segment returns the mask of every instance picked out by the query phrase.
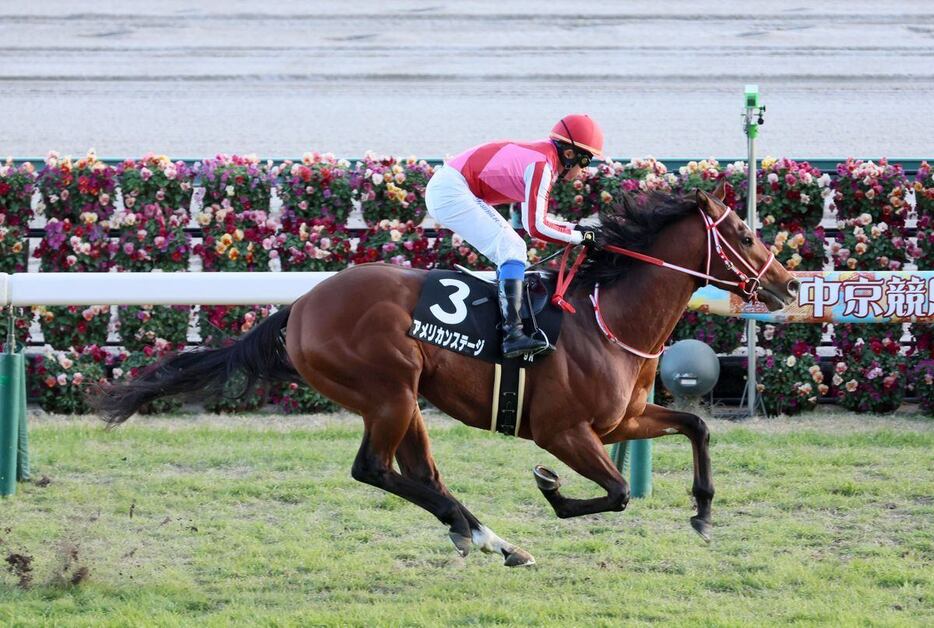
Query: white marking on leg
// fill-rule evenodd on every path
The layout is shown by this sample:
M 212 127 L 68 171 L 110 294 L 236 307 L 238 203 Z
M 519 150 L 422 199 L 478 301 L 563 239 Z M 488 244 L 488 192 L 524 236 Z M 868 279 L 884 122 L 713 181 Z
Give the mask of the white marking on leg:
M 662 430 L 667 434 L 672 434 L 679 433 L 677 429 L 673 427 L 669 427 Z
M 507 555 L 515 550 L 514 546 L 499 537 L 491 530 L 485 526 L 481 525 L 479 530 L 472 530 L 472 537 L 473 543 L 486 553 L 498 553 L 503 554 L 504 550 Z

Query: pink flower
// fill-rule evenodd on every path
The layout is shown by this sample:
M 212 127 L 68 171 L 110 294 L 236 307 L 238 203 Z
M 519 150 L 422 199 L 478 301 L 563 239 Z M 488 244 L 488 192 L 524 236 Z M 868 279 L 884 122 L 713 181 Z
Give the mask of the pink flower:
M 152 177 L 153 173 L 148 168 L 144 167 L 140 170 L 140 172 L 141 178 L 145 181 L 147 181 Z
M 866 379 L 873 380 L 882 375 L 883 375 L 882 369 L 878 367 L 874 367 L 866 373 Z
M 63 373 L 62 373 L 57 376 L 56 380 L 59 385 L 64 386 L 67 384 L 67 376 Z
M 83 374 L 79 372 L 76 372 L 73 376 L 73 383 L 76 385 L 80 385 L 82 382 L 84 378 Z

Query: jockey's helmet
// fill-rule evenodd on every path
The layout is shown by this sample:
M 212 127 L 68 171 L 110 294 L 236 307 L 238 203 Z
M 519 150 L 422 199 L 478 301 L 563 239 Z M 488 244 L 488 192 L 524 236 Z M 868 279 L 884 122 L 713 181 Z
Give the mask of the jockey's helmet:
M 587 114 L 572 114 L 564 117 L 552 128 L 549 137 L 559 143 L 559 148 L 569 147 L 574 150 L 575 156 L 570 163 L 565 163 L 565 168 L 574 165 L 587 166 L 593 157 L 602 158 L 604 138 L 602 130 Z M 566 160 L 562 157 L 562 163 Z

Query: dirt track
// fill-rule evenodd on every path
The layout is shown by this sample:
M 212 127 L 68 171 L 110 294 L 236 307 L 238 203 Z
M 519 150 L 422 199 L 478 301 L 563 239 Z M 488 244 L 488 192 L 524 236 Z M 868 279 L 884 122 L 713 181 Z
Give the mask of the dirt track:
M 761 154 L 815 157 L 875 156 L 930 157 L 934 88 L 934 9 L 926 2 L 833 1 L 807 5 L 792 2 L 746 3 L 747 15 L 734 13 L 735 5 L 714 2 L 586 4 L 545 9 L 529 0 L 500 3 L 398 0 L 345 3 L 163 2 L 129 10 L 122 1 L 52 1 L 40 3 L 8 3 L 0 7 L 0 134 L 3 154 L 34 156 L 53 148 L 76 154 L 93 145 L 101 155 L 137 156 L 148 149 L 197 158 L 219 151 L 253 151 L 266 156 L 294 156 L 312 147 L 354 157 L 366 149 L 440 157 L 494 136 L 535 138 L 543 135 L 557 116 L 569 111 L 591 111 L 606 127 L 610 153 L 621 156 L 653 154 L 662 157 L 745 154 L 739 115 L 744 83 L 758 82 L 769 110 L 761 138 Z

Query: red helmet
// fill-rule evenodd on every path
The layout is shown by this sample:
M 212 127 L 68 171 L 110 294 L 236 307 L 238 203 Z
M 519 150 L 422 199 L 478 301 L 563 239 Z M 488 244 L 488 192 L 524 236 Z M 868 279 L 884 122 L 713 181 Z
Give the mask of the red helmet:
M 603 157 L 603 150 L 604 138 L 603 133 L 599 126 L 587 114 L 571 114 L 561 119 L 553 128 L 549 137 L 559 141 L 564 142 L 589 153 L 596 157 Z

